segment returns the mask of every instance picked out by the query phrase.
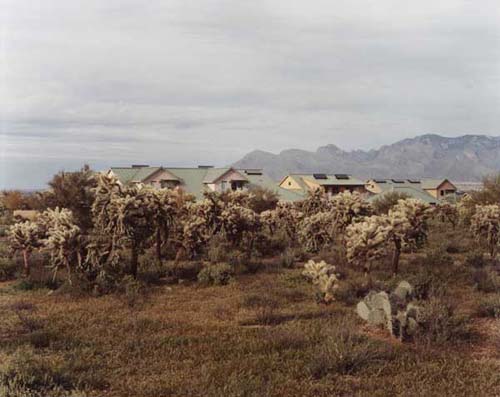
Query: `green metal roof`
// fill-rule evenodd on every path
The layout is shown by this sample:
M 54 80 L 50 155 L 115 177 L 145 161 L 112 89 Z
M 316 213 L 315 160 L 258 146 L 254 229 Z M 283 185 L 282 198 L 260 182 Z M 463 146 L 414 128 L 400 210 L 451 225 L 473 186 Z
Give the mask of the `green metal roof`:
M 127 184 L 131 182 L 138 182 L 142 181 L 160 169 L 160 167 L 112 167 L 111 170 L 118 179 L 122 184 Z
M 237 171 L 245 175 L 245 176 L 249 181 L 249 187 L 257 186 L 268 189 L 276 193 L 279 199 L 285 201 L 298 201 L 304 199 L 304 195 L 297 192 L 279 187 L 278 184 L 266 175 L 247 174 L 244 169 L 238 169 Z
M 112 167 L 111 170 L 117 177 L 121 183 L 126 184 L 133 182 L 139 182 L 144 180 L 159 170 L 162 169 L 170 173 L 179 179 L 182 189 L 187 193 L 191 194 L 198 200 L 203 199 L 203 192 L 210 191 L 206 184 L 212 183 L 230 170 L 232 168 L 191 168 L 143 167 L 139 168 L 125 167 Z M 243 180 L 249 182 L 249 187 L 258 186 L 274 191 L 282 201 L 294 201 L 303 199 L 303 195 L 296 192 L 281 188 L 271 179 L 267 176 L 263 174 L 258 175 L 254 174 L 256 170 L 247 174 L 245 169 L 233 169 L 242 175 Z
M 412 198 L 421 200 L 429 204 L 435 204 L 439 201 L 419 187 L 415 188 L 410 186 L 396 186 L 393 183 L 388 189 L 384 189 L 381 193 L 370 196 L 367 200 L 368 202 L 372 202 L 377 199 L 381 198 L 385 195 L 393 192 L 396 193 L 405 194 Z

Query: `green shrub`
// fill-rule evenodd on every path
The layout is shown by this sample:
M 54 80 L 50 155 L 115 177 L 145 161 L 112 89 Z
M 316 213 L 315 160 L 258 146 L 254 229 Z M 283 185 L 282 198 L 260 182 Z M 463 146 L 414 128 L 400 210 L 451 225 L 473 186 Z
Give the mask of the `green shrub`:
M 419 328 L 416 338 L 419 342 L 433 343 L 459 342 L 465 340 L 471 339 L 473 335 L 470 325 L 469 318 L 466 316 L 457 314 L 455 307 L 451 302 L 445 298 L 432 298 L 422 303 L 418 318 Z
M 0 281 L 5 281 L 14 279 L 18 270 L 18 267 L 14 259 L 4 257 L 0 257 Z
M 233 273 L 231 266 L 223 263 L 218 264 L 211 264 L 204 267 L 202 269 L 198 274 L 198 281 L 203 284 L 210 285 L 226 285 L 231 281 Z
M 280 254 L 280 263 L 281 267 L 289 269 L 294 267 L 295 261 L 295 250 L 291 248 L 288 248 Z
M 413 286 L 415 299 L 425 300 L 431 297 L 441 296 L 446 291 L 447 285 L 447 280 L 444 274 L 437 269 L 425 267 L 426 268 L 420 268 L 416 274 L 409 276 L 407 281 Z
M 483 292 L 487 293 L 494 292 L 500 292 L 500 277 L 494 270 L 486 268 L 481 268 L 475 270 L 472 275 L 473 281 L 477 290 Z
M 484 256 L 483 252 L 479 251 L 472 251 L 474 252 L 469 252 L 466 256 L 465 260 L 465 264 L 470 267 L 477 268 L 481 268 L 485 267 L 488 263 Z
M 444 247 L 440 247 L 432 250 L 425 255 L 425 265 L 432 268 L 439 267 L 445 267 L 449 266 L 453 264 L 453 259 L 448 253 Z
M 118 285 L 118 291 L 122 293 L 128 306 L 132 308 L 137 306 L 139 304 L 145 302 L 146 298 L 146 294 L 147 290 L 142 282 L 133 278 L 132 276 L 128 275 L 122 279 Z
M 374 341 L 363 335 L 357 334 L 355 323 L 349 319 L 343 319 L 330 329 L 325 339 L 321 341 L 306 362 L 306 370 L 311 377 L 315 379 L 319 379 L 331 373 L 342 374 L 342 375 L 355 373 L 364 368 L 371 365 L 379 365 L 384 361 L 388 361 L 395 357 L 395 351 L 391 346 L 378 342 Z
M 478 315 L 482 317 L 500 318 L 500 295 L 496 295 L 494 296 L 486 298 L 479 302 L 478 309 Z
M 18 350 L 2 364 L 0 364 L 0 395 L 8 397 L 42 397 L 49 396 L 53 397 L 74 396 L 84 396 L 84 393 L 80 392 L 77 387 L 78 381 L 67 368 L 67 364 L 63 360 L 50 357 L 45 357 L 36 353 L 30 349 L 24 348 Z

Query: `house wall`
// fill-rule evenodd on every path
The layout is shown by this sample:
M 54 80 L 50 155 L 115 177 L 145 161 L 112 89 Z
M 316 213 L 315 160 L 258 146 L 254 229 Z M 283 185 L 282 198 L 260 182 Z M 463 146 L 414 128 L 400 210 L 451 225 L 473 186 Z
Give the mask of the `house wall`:
M 427 192 L 435 198 L 439 199 L 444 197 L 448 194 L 453 194 L 457 191 L 456 190 L 455 186 L 448 181 L 445 181 L 445 182 L 440 185 L 439 185 L 437 189 L 425 189 Z
M 302 190 L 301 186 L 297 183 L 293 177 L 289 176 L 287 176 L 280 184 L 279 186 L 282 188 L 290 190 Z
M 382 192 L 382 190 L 378 184 L 375 181 L 371 180 L 367 182 L 365 186 L 366 190 L 373 193 L 378 194 Z
M 220 177 L 213 183 L 207 185 L 210 189 L 214 191 L 221 192 L 232 189 L 232 183 L 234 182 L 242 184 L 241 188 L 243 188 L 248 182 L 240 173 L 234 170 L 230 170 L 224 174 Z
M 173 174 L 166 170 L 161 170 L 151 175 L 143 181 L 144 184 L 153 186 L 153 187 L 157 188 L 161 188 L 161 181 L 164 180 L 170 180 L 174 181 L 178 179 L 178 178 L 173 175 Z

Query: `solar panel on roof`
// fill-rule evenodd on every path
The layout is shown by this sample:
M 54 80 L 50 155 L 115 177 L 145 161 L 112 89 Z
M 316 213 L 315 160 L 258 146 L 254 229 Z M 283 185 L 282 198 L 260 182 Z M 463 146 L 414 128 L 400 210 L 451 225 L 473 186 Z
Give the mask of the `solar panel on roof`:
M 349 175 L 345 174 L 335 174 L 335 177 L 340 180 L 347 180 L 349 179 Z
M 261 175 L 263 174 L 261 170 L 245 170 L 245 173 L 248 175 Z
M 376 183 L 386 183 L 386 180 L 376 180 L 378 179 L 374 180 Z
M 313 176 L 314 178 L 319 180 L 320 179 L 322 180 L 327 179 L 327 175 L 326 174 L 322 174 L 317 173 L 313 174 Z
M 411 179 L 407 180 L 411 183 L 417 184 L 422 182 L 419 180 L 414 180 Z
M 392 182 L 395 183 L 404 183 L 404 180 L 394 179 L 392 179 Z

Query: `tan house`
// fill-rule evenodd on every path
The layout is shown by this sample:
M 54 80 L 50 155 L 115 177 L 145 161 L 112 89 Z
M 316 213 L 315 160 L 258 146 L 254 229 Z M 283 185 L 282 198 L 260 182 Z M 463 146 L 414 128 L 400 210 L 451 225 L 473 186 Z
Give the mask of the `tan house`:
M 396 191 L 414 196 L 413 192 L 418 191 L 418 196 L 422 197 L 422 193 L 426 195 L 430 196 L 434 199 L 441 199 L 445 197 L 456 193 L 457 189 L 451 182 L 446 179 L 372 179 L 367 181 L 365 186 L 368 191 L 375 194 L 385 193 L 389 191 Z
M 106 172 L 118 178 L 119 182 L 125 185 L 136 184 L 150 185 L 156 188 L 166 188 L 182 190 L 198 199 L 202 199 L 204 192 L 214 191 L 219 192 L 251 189 L 258 186 L 274 191 L 281 200 L 288 201 L 301 200 L 301 196 L 290 191 L 282 189 L 259 169 L 216 168 L 211 166 L 199 166 L 195 168 L 169 167 L 151 167 L 147 165 L 134 165 L 130 167 L 113 167 Z
M 281 188 L 293 191 L 303 195 L 310 191 L 320 188 L 324 190 L 327 194 L 332 195 L 345 191 L 357 191 L 361 193 L 366 192 L 365 185 L 363 181 L 356 179 L 349 175 L 345 174 L 333 174 L 316 173 L 312 174 L 290 174 L 283 178 L 279 184 Z

